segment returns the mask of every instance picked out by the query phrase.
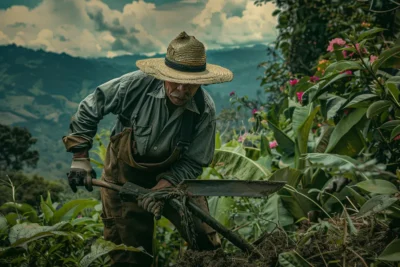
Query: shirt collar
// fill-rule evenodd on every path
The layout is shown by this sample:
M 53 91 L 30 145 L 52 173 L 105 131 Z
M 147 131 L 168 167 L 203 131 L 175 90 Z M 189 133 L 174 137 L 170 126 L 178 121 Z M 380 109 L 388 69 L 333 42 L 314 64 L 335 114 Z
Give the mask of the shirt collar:
M 159 86 L 154 90 L 153 91 L 148 93 L 149 96 L 153 96 L 152 97 L 161 99 L 166 98 L 165 93 L 164 83 L 162 81 L 161 86 Z M 194 97 L 193 96 L 187 104 L 186 103 L 185 109 L 187 109 L 195 113 L 200 114 L 199 110 L 194 99 Z M 200 87 L 198 90 L 202 90 Z

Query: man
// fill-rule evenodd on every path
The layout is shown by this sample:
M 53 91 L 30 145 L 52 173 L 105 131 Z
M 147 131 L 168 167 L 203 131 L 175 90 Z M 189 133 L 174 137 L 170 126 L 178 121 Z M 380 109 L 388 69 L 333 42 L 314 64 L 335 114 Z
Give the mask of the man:
M 196 179 L 202 172 L 202 168 L 209 165 L 213 157 L 214 149 L 216 120 L 215 115 L 215 106 L 209 94 L 201 88 L 201 84 L 211 84 L 231 81 L 233 77 L 232 72 L 222 67 L 206 63 L 206 57 L 204 45 L 194 37 L 182 32 L 169 44 L 165 58 L 157 58 L 136 61 L 136 65 L 141 70 L 130 73 L 101 85 L 80 103 L 77 113 L 73 116 L 70 126 L 71 134 L 62 138 L 67 150 L 73 153 L 73 160 L 68 178 L 72 190 L 76 193 L 76 186 L 83 185 L 91 192 L 91 183 L 83 178 L 89 173 L 95 178 L 89 159 L 88 151 L 92 145 L 92 138 L 96 134 L 98 122 L 107 114 L 111 112 L 119 116 L 111 134 L 101 179 L 108 182 L 121 185 L 128 181 L 153 190 L 158 190 L 178 185 L 183 179 Z M 161 213 L 173 223 L 184 238 L 188 240 L 180 215 L 170 207 L 150 197 L 146 197 L 136 202 L 122 202 L 117 192 L 101 187 L 103 211 L 101 216 L 104 223 L 104 238 L 115 243 L 137 247 L 141 246 L 148 252 L 152 252 L 152 244 L 154 215 L 159 217 Z M 212 250 L 221 245 L 215 230 L 196 219 L 194 221 L 196 236 L 195 242 L 199 250 Z M 151 266 L 152 258 L 142 253 L 117 251 L 110 254 L 114 266 Z M 194 199 L 200 207 L 208 211 L 207 203 L 205 198 Z

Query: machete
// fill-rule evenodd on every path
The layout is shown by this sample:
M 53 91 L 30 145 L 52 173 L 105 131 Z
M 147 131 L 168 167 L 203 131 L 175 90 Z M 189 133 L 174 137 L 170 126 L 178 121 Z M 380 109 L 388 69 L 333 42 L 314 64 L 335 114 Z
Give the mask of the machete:
M 185 189 L 189 195 L 198 196 L 212 196 L 265 197 L 272 193 L 277 191 L 285 185 L 285 182 L 253 181 L 231 180 L 184 180 L 179 186 Z M 256 248 L 241 237 L 241 236 L 231 231 L 225 227 L 215 219 L 198 207 L 193 201 L 189 199 L 186 205 L 189 210 L 197 217 L 210 226 L 233 244 L 245 252 L 254 253 L 261 257 L 261 254 L 255 249 Z M 92 179 L 92 184 L 98 186 L 118 191 L 122 201 L 135 201 L 138 196 L 148 193 L 151 189 L 146 189 L 135 184 L 128 182 L 121 186 L 100 180 Z M 172 207 L 178 211 L 182 210 L 181 204 L 176 198 L 167 200 Z M 211 189 L 215 185 L 216 189 Z
M 179 186 L 189 193 L 193 196 L 220 196 L 243 197 L 266 197 L 282 188 L 285 184 L 285 182 L 273 181 L 257 181 L 235 180 L 211 180 L 184 180 Z

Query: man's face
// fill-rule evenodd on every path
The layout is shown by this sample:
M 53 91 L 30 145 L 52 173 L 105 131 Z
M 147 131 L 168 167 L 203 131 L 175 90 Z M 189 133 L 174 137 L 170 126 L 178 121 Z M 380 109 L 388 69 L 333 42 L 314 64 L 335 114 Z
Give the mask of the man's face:
M 195 94 L 201 85 L 197 84 L 183 84 L 166 81 L 164 82 L 166 90 L 166 93 L 169 99 L 174 105 L 178 106 L 182 106 L 186 104 Z

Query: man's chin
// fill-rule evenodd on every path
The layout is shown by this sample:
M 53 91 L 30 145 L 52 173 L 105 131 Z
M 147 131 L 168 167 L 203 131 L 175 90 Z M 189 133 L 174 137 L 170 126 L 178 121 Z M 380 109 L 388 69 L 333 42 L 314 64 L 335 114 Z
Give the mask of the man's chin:
M 178 106 L 182 106 L 186 104 L 189 101 L 185 99 L 181 99 L 176 97 L 171 96 L 173 97 L 170 97 L 171 102 L 175 105 Z

